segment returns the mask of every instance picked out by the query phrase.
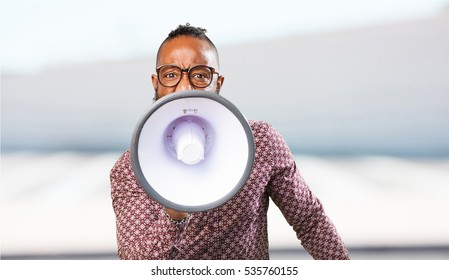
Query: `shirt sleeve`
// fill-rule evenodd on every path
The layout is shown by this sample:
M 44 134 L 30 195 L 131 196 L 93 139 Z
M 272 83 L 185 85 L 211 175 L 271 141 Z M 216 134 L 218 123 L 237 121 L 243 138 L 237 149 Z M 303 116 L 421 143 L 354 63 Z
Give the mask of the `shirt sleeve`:
M 180 228 L 169 221 L 163 213 L 163 207 L 150 198 L 140 186 L 132 171 L 129 151 L 121 156 L 112 169 L 110 174 L 112 203 L 116 218 L 116 222 L 118 253 L 120 259 L 171 259 L 176 252 L 176 240 L 179 235 Z
M 269 139 L 272 158 L 271 181 L 268 187 L 269 194 L 273 201 L 279 208 L 289 224 L 292 226 L 303 246 L 314 259 L 350 259 L 349 254 L 334 225 L 325 212 L 323 206 L 317 197 L 315 197 L 300 174 L 296 166 L 293 156 L 286 143 L 279 133 L 269 126 L 266 137 Z

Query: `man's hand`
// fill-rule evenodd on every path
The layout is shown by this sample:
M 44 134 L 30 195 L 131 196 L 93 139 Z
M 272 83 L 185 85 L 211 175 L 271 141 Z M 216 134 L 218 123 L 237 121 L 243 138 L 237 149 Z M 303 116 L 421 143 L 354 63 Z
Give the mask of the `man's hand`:
M 180 212 L 172 209 L 166 208 L 165 209 L 165 210 L 170 217 L 174 220 L 179 221 L 187 217 L 188 213 L 186 212 Z

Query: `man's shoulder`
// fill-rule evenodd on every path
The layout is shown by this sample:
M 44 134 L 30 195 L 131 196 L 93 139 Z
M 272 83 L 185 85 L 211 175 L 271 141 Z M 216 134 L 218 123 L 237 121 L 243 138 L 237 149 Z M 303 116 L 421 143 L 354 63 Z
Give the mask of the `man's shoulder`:
M 249 120 L 248 122 L 253 132 L 267 132 L 272 129 L 273 129 L 272 126 L 268 122 L 256 120 Z
M 114 173 L 122 171 L 131 169 L 130 151 L 128 150 L 126 150 L 117 160 L 112 168 L 111 173 Z
M 276 129 L 269 123 L 265 121 L 261 121 L 249 120 L 248 123 L 249 123 L 254 136 L 255 137 L 271 137 L 278 134 Z
M 257 121 L 251 120 L 247 122 L 250 124 L 250 125 L 256 142 L 277 143 L 274 145 L 279 146 L 281 146 L 286 145 L 285 140 L 282 136 L 280 132 L 273 127 L 270 123 L 263 121 Z

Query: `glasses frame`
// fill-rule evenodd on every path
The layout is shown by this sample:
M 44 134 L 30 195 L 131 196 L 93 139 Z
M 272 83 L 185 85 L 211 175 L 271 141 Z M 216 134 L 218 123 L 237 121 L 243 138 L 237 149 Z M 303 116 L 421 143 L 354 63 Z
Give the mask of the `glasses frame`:
M 156 71 L 158 79 L 159 82 L 162 86 L 171 88 L 172 87 L 176 87 L 181 81 L 183 77 L 183 73 L 186 71 L 189 82 L 193 87 L 198 88 L 205 88 L 209 86 L 212 83 L 213 79 L 213 75 L 216 74 L 219 76 L 219 73 L 215 71 L 215 68 L 205 65 L 196 65 L 192 67 L 183 69 L 179 66 L 170 64 L 166 64 L 166 65 L 157 66 Z M 166 86 L 165 84 L 161 82 L 159 72 L 161 68 L 167 66 L 171 66 L 180 69 L 181 73 L 180 77 L 178 81 L 175 85 L 170 86 Z M 197 67 L 205 67 L 209 69 L 211 71 L 212 77 L 209 82 L 206 86 L 196 86 L 192 81 L 190 76 L 190 72 L 191 70 L 196 68 Z

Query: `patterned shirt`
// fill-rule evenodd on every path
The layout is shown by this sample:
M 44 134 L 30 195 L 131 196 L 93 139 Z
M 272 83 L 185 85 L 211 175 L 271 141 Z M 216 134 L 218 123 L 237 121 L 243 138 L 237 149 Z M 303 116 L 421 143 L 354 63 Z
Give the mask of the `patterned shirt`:
M 267 123 L 250 121 L 255 143 L 255 161 L 249 178 L 242 189 L 226 203 L 212 210 L 192 213 L 187 222 L 179 225 L 171 222 L 164 213 L 164 207 L 152 199 L 139 184 L 132 170 L 129 151 L 125 152 L 115 164 L 110 174 L 113 206 L 116 218 L 118 253 L 120 259 L 269 259 L 267 224 L 267 212 L 270 198 L 279 208 L 287 221 L 292 227 L 303 246 L 314 259 L 349 259 L 349 254 L 333 224 L 324 212 L 322 204 L 312 193 L 298 171 L 291 153 L 284 139 Z

